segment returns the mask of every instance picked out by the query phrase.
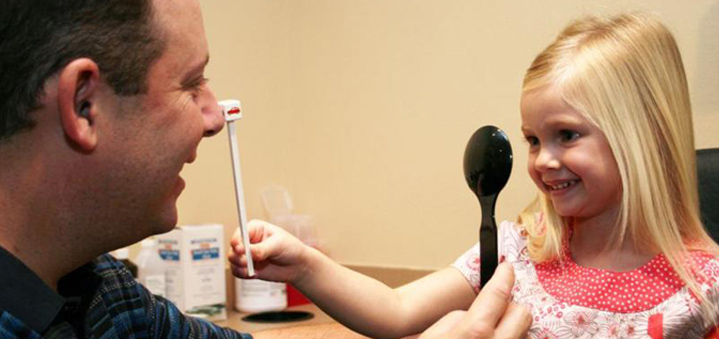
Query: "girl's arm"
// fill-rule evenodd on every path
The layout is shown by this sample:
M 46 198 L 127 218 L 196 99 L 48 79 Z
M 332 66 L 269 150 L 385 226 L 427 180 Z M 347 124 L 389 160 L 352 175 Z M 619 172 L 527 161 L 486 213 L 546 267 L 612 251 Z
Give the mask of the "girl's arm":
M 267 223 L 254 221 L 249 224 L 252 254 L 258 277 L 267 280 L 289 282 L 334 319 L 355 331 L 371 337 L 401 337 L 421 332 L 452 310 L 467 309 L 476 296 L 471 286 L 457 269 L 449 267 L 433 273 L 394 290 L 376 280 L 339 265 L 315 249 L 305 245 L 282 229 Z M 246 262 L 240 238 L 237 233 L 231 242 L 233 251 L 230 255 L 233 273 L 239 277 L 246 277 Z
M 379 281 L 351 270 L 340 265 L 313 249 L 312 265 L 303 279 L 292 283 L 325 312 L 341 323 L 357 332 L 374 338 L 389 337 L 395 338 L 420 333 L 450 311 L 460 309 L 467 309 L 476 296 L 471 287 L 459 271 L 450 267 L 438 271 L 396 289 L 392 289 Z

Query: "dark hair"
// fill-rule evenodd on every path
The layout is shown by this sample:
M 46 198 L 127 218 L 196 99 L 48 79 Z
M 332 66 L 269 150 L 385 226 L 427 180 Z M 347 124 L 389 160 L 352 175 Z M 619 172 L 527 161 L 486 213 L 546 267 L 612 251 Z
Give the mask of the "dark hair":
M 0 141 L 24 129 L 31 129 L 35 123 L 28 114 L 38 106 L 38 101 L 43 94 L 46 81 L 74 59 L 86 57 L 95 61 L 100 68 L 101 78 L 109 84 L 118 95 L 134 95 L 146 92 L 146 78 L 149 68 L 164 51 L 164 41 L 153 17 L 153 6 L 150 0 L 0 0 Z

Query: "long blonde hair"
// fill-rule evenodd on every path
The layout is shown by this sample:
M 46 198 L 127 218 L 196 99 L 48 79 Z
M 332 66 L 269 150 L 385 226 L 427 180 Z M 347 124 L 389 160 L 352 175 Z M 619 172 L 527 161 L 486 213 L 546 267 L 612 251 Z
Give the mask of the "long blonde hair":
M 719 249 L 706 232 L 700 219 L 691 107 L 687 82 L 680 53 L 672 34 L 659 20 L 647 14 L 623 14 L 607 19 L 589 17 L 573 22 L 562 31 L 552 44 L 537 56 L 524 77 L 523 93 L 549 86 L 559 89 L 564 101 L 603 131 L 617 163 L 623 188 L 619 219 L 610 243 L 619 244 L 631 238 L 636 247 L 663 253 L 679 276 L 702 303 L 705 319 L 713 321 L 719 313 L 715 306 L 699 288 L 697 280 L 698 267 L 693 267 L 688 259 L 688 250 L 701 250 L 718 255 Z M 519 222 L 529 230 L 529 255 L 538 262 L 556 259 L 560 256 L 562 243 L 566 236 L 568 221 L 558 215 L 547 197 L 542 194 L 519 215 Z M 534 220 L 540 214 L 542 220 Z

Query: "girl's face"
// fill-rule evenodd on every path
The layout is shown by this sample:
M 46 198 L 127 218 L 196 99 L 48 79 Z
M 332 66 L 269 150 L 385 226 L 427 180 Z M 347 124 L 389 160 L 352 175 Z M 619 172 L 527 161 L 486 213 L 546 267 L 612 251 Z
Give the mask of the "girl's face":
M 621 201 L 622 187 L 618 167 L 604 134 L 594 125 L 563 101 L 558 91 L 550 87 L 544 87 L 523 94 L 521 100 L 522 131 L 529 145 L 528 170 L 531 177 L 540 190 L 548 196 L 558 214 L 565 217 L 591 218 L 608 213 L 616 214 Z

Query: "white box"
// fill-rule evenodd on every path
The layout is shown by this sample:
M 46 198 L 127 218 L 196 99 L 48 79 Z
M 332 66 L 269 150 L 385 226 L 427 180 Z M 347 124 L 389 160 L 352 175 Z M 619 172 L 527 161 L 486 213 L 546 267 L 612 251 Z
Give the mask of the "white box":
M 189 315 L 200 317 L 210 320 L 223 320 L 227 318 L 226 307 L 224 236 L 223 226 L 218 224 L 192 225 L 179 226 L 170 232 L 156 236 L 160 255 L 167 267 L 166 276 L 167 298 L 176 304 L 179 309 Z

